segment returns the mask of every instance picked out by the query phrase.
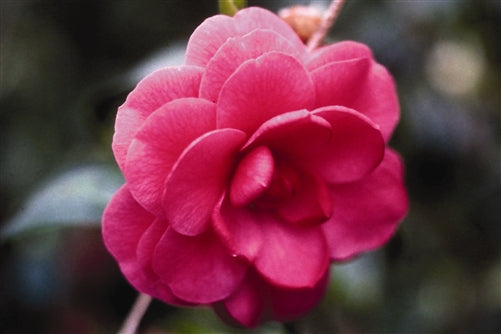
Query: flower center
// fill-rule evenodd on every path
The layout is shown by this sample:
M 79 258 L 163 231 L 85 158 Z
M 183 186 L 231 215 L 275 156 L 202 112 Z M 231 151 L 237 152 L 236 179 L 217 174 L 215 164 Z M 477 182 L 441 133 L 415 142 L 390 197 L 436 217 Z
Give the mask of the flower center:
M 267 146 L 259 146 L 247 153 L 239 163 L 233 176 L 229 191 L 231 204 L 237 207 L 247 206 L 249 210 L 267 211 L 289 223 L 305 225 L 320 224 L 330 217 L 332 208 L 330 197 L 326 184 L 322 179 L 315 175 L 296 167 L 278 153 L 272 153 Z
M 272 177 L 270 185 L 262 195 L 253 202 L 256 207 L 265 209 L 272 208 L 290 199 L 293 195 L 299 179 L 297 173 L 291 168 L 283 164 L 276 164 Z

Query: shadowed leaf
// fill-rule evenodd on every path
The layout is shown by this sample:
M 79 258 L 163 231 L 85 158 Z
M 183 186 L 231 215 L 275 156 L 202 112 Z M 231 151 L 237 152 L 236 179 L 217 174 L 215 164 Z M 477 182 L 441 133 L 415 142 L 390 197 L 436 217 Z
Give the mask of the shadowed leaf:
M 26 201 L 20 210 L 5 226 L 1 232 L 1 237 L 6 238 L 14 237 L 22 233 L 37 229 L 47 228 L 59 226 L 78 226 L 99 225 L 104 208 L 114 193 L 124 181 L 117 168 L 101 165 L 89 165 L 75 168 L 64 172 L 51 179 L 32 194 Z

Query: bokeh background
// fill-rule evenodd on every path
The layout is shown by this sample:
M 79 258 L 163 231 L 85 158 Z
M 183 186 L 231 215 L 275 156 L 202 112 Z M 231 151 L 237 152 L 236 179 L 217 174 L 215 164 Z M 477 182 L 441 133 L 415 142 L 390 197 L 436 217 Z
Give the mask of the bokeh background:
M 330 41 L 350 39 L 367 43 L 373 50 L 377 60 L 389 68 L 398 85 L 402 113 L 401 122 L 390 144 L 405 157 L 411 210 L 395 236 L 385 247 L 347 263 L 333 265 L 331 283 L 324 299 L 309 315 L 291 324 L 270 323 L 251 331 L 228 328 L 209 309 L 179 309 L 154 301 L 141 324 L 140 333 L 501 333 L 501 0 L 374 1 L 352 0 L 347 3 L 329 36 Z M 204 18 L 217 13 L 217 1 L 173 0 L 116 1 L 108 0 L 0 0 L 0 244 L 0 333 L 115 333 L 136 297 L 102 244 L 99 219 L 106 202 L 122 181 L 110 150 L 115 110 L 141 77 L 162 66 L 182 63 L 183 49 L 190 33 Z M 294 2 L 288 1 L 248 1 L 249 5 L 258 5 L 275 11 Z M 327 0 L 316 4 L 327 6 Z

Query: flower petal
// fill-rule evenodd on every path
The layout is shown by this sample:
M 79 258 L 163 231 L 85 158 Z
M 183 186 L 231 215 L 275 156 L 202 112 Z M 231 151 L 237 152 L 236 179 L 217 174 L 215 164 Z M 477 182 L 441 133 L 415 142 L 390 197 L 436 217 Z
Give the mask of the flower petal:
M 219 48 L 231 37 L 242 36 L 257 29 L 266 29 L 274 31 L 284 37 L 298 50 L 305 50 L 304 46 L 299 38 L 287 24 L 270 11 L 256 7 L 249 7 L 239 11 L 233 18 L 223 15 L 217 15 L 207 19 L 195 29 L 188 42 L 185 58 L 185 64 L 205 67 L 216 53 Z
M 331 185 L 330 189 L 333 206 L 333 213 L 329 221 L 321 225 L 330 248 L 331 258 L 335 260 L 344 260 L 361 252 L 377 248 L 386 242 L 394 232 L 398 224 L 408 211 L 408 201 L 403 180 L 403 164 L 399 156 L 388 148 L 383 160 L 378 168 L 365 178 L 357 182 Z
M 142 235 L 153 222 L 156 218 L 140 206 L 130 193 L 126 183 L 116 193 L 108 204 L 103 214 L 102 230 L 104 243 L 110 252 L 119 263 L 136 262 L 136 249 Z
M 276 32 L 283 36 L 287 40 L 298 50 L 302 50 L 305 54 L 306 50 L 305 47 L 299 37 L 286 22 L 270 11 L 259 7 L 249 7 L 241 10 L 234 16 L 236 28 L 242 35 L 255 29 L 268 29 Z
M 326 270 L 323 276 L 314 287 L 310 288 L 296 289 L 289 289 L 272 286 L 269 293 L 273 318 L 278 321 L 288 321 L 304 315 L 306 313 L 317 304 L 324 295 L 328 285 L 329 279 L 329 270 Z
M 322 150 L 329 141 L 331 136 L 331 127 L 329 123 L 321 117 L 316 116 L 306 110 L 298 110 L 285 113 L 272 118 L 263 123 L 254 133 L 244 146 L 244 150 L 248 150 L 260 146 L 264 145 L 270 148 L 273 152 L 285 157 L 297 163 L 302 161 L 310 156 L 321 154 L 317 150 Z
M 158 275 L 170 288 L 176 297 L 189 302 L 203 304 L 216 302 L 229 296 L 241 282 L 247 269 L 246 265 L 235 260 L 219 242 L 217 238 L 211 231 L 194 237 L 181 235 L 169 227 L 157 245 L 153 258 L 153 269 Z
M 202 99 L 192 98 L 183 98 L 169 102 L 158 109 L 146 120 L 129 147 L 124 174 L 132 194 L 141 204 L 145 208 L 157 215 L 163 214 L 162 199 L 165 181 L 175 163 L 185 148 L 195 139 L 205 133 L 215 128 L 215 104 Z
M 273 153 L 285 158 L 292 163 L 314 174 L 318 173 L 329 182 L 347 182 L 359 179 L 374 169 L 381 161 L 384 151 L 384 142 L 376 125 L 366 117 L 350 109 L 339 106 L 332 106 L 317 109 L 312 112 L 302 110 L 286 113 L 273 118 L 262 124 L 244 146 L 244 150 L 252 149 L 257 146 L 264 145 L 270 148 Z
M 268 52 L 275 51 L 279 51 L 293 56 L 299 59 L 302 54 L 286 39 L 275 31 L 258 29 L 251 32 L 246 35 L 228 39 L 218 50 L 208 64 L 200 85 L 200 97 L 213 101 L 216 101 L 223 85 L 230 75 L 244 62 L 250 59 L 254 59 Z
M 371 50 L 364 44 L 352 41 L 342 41 L 340 42 L 321 47 L 315 50 L 310 56 L 305 65 L 308 70 L 312 71 L 326 64 L 334 62 L 338 62 L 360 58 L 365 58 L 372 59 L 373 57 Z
M 331 216 L 332 209 L 332 205 L 327 186 L 323 180 L 313 175 L 304 172 L 300 174 L 300 182 L 294 190 L 291 198 L 285 201 L 276 209 L 281 218 L 290 223 L 305 225 L 319 224 L 323 222 Z
M 316 285 L 327 269 L 329 263 L 328 248 L 320 226 L 298 226 L 278 221 L 270 216 L 263 216 L 261 219 L 261 227 L 263 234 L 263 246 L 254 262 L 256 270 L 268 281 L 274 285 L 291 288 L 310 288 Z
M 313 114 L 321 117 L 330 123 L 332 130 L 332 136 L 328 148 L 323 155 L 318 155 L 307 162 L 312 170 L 316 170 L 326 180 L 330 182 L 348 182 L 359 179 L 374 169 L 380 162 L 383 157 L 385 148 L 383 139 L 377 126 L 366 117 L 350 109 L 338 106 L 315 109 Z
M 144 78 L 129 95 L 123 105 L 119 108 L 116 119 L 112 148 L 116 159 L 123 172 L 124 169 L 126 157 L 129 146 L 134 136 L 146 118 L 154 111 L 164 104 L 178 98 L 187 97 L 194 97 L 198 96 L 199 86 L 203 71 L 202 68 L 191 66 L 182 66 L 178 67 L 170 67 L 159 70 Z
M 288 55 L 276 52 L 270 52 L 254 60 L 249 60 L 243 63 L 229 78 L 223 86 L 218 100 L 217 121 L 218 129 L 227 127 L 240 129 L 250 135 L 265 121 L 277 115 L 294 110 L 311 108 L 314 104 L 315 94 L 312 81 L 302 65 L 294 58 Z
M 241 35 L 236 29 L 233 18 L 223 15 L 216 15 L 208 18 L 197 27 L 189 38 L 185 55 L 185 64 L 205 67 L 210 60 L 214 55 L 222 44 L 229 38 Z
M 400 114 L 400 109 L 394 81 L 391 75 L 384 66 L 377 64 L 373 64 L 364 88 L 360 90 L 361 94 L 353 102 L 350 107 L 362 113 L 367 116 L 380 127 L 381 131 L 386 142 L 388 142 L 399 120 Z
M 132 272 L 128 275 L 134 277 L 130 281 L 137 290 L 150 295 L 172 305 L 185 306 L 193 305 L 185 301 L 181 300 L 174 295 L 168 286 L 163 283 L 158 276 L 152 269 L 152 261 L 154 249 L 168 226 L 166 222 L 159 219 L 156 219 L 148 228 L 142 236 L 137 247 L 137 259 L 138 263 L 141 267 L 141 270 L 137 270 L 134 276 Z
M 144 260 L 138 259 L 136 250 L 141 241 L 146 235 L 150 235 L 149 231 L 160 223 L 155 222 L 155 217 L 145 210 L 133 199 L 126 184 L 119 189 L 110 202 L 104 212 L 102 230 L 104 243 L 110 252 L 118 262 L 122 272 L 131 285 L 140 291 L 174 305 L 185 305 L 187 304 L 177 298 L 170 292 L 169 288 L 160 284 L 157 276 L 151 269 L 151 264 Z
M 266 284 L 251 270 L 250 270 L 241 284 L 231 296 L 216 306 L 216 311 L 225 319 L 232 324 L 236 322 L 235 326 L 239 324 L 249 328 L 256 327 L 263 319 L 265 311 L 265 299 L 263 295 Z
M 229 200 L 223 197 L 215 208 L 213 215 L 213 225 L 214 229 L 222 241 L 232 254 L 246 258 L 248 262 L 253 262 L 258 254 L 263 242 L 261 228 L 260 216 L 257 216 L 246 207 L 234 207 Z
M 132 109 L 138 110 L 144 118 L 166 103 L 179 98 L 186 97 L 197 97 L 201 78 L 204 68 L 193 66 L 177 66 L 175 67 L 168 67 L 158 70 L 147 76 L 138 83 L 136 87 L 128 96 L 125 103 L 126 106 Z
M 216 309 L 223 318 L 229 318 L 241 325 L 251 328 L 257 326 L 259 322 L 272 319 L 278 321 L 288 321 L 303 315 L 313 308 L 323 296 L 329 281 L 329 271 L 327 270 L 317 284 L 312 288 L 293 289 L 274 286 L 265 281 L 253 270 L 249 270 L 243 282 L 230 297 L 226 299 L 221 303 L 216 305 Z
M 196 235 L 203 232 L 210 225 L 210 217 L 215 205 L 222 194 L 229 181 L 229 175 L 234 163 L 237 151 L 242 145 L 246 138 L 245 134 L 241 131 L 233 129 L 220 129 L 208 133 L 198 138 L 183 152 L 166 181 L 163 201 L 166 218 L 173 229 L 182 234 L 189 235 Z
M 112 142 L 112 149 L 116 160 L 122 172 L 124 172 L 127 153 L 132 140 L 137 131 L 145 119 L 138 110 L 132 109 L 124 105 L 123 105 L 118 108 L 118 112 L 115 121 L 115 130 Z
M 365 83 L 370 69 L 371 60 L 367 58 L 359 58 L 349 60 L 329 63 L 326 65 L 322 66 L 311 72 L 311 76 L 316 88 L 316 94 L 317 100 L 316 105 L 320 107 L 323 106 L 336 105 L 349 106 L 358 96 L 365 87 Z
M 271 151 L 265 146 L 259 146 L 244 156 L 244 158 L 239 162 L 231 182 L 230 191 L 230 197 L 232 205 L 240 206 L 247 205 L 264 192 L 270 184 L 273 175 L 274 167 L 273 157 Z
M 171 305 L 180 306 L 190 306 L 194 304 L 180 299 L 174 295 L 168 286 L 161 282 L 158 276 L 153 271 L 150 264 L 147 266 L 133 266 L 129 264 L 120 267 L 122 272 L 130 284 L 138 291 L 160 300 Z
M 315 86 L 317 97 L 317 107 L 333 105 L 340 105 L 354 109 L 368 117 L 379 126 L 385 140 L 388 141 L 399 119 L 399 105 L 395 85 L 393 79 L 387 70 L 382 66 L 367 58 L 356 59 L 338 62 L 332 62 L 318 68 L 311 72 L 311 76 Z
M 156 219 L 148 228 L 143 234 L 137 246 L 136 251 L 137 260 L 144 265 L 149 265 L 151 268 L 151 262 L 155 248 L 157 245 L 161 237 L 165 232 L 168 227 L 168 223 L 165 221 L 160 219 Z

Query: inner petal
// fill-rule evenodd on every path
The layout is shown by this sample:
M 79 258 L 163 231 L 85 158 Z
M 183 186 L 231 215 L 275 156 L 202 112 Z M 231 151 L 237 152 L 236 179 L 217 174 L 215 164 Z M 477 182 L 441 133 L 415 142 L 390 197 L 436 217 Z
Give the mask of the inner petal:
M 285 202 L 291 198 L 296 190 L 299 182 L 299 177 L 296 171 L 289 165 L 281 161 L 277 161 L 269 186 L 253 204 L 258 208 L 265 209 L 277 208 L 281 203 Z
M 300 174 L 300 181 L 296 186 L 290 197 L 287 201 L 283 201 L 277 209 L 278 214 L 286 221 L 294 224 L 309 225 L 316 225 L 324 222 L 332 215 L 332 203 L 330 197 L 329 191 L 325 183 L 320 177 L 304 172 Z
M 230 195 L 231 203 L 236 206 L 243 206 L 249 204 L 263 193 L 269 186 L 272 180 L 274 165 L 273 157 L 271 151 L 265 146 L 259 146 L 246 155 L 239 164 L 237 168 L 230 187 Z
M 245 140 L 245 134 L 241 131 L 233 129 L 220 129 L 205 134 L 191 143 L 176 163 L 171 173 L 167 178 L 163 198 L 163 206 L 165 210 L 165 216 L 172 228 L 178 233 L 191 236 L 197 235 L 208 229 L 212 212 L 228 183 L 237 152 Z

